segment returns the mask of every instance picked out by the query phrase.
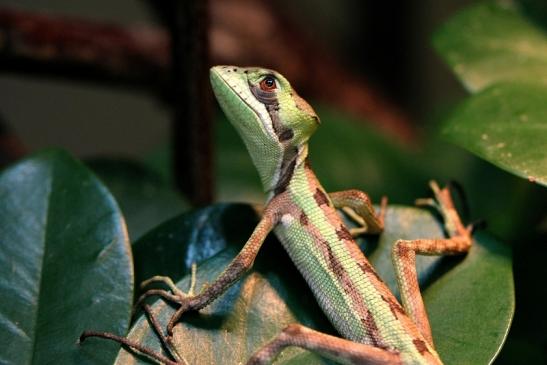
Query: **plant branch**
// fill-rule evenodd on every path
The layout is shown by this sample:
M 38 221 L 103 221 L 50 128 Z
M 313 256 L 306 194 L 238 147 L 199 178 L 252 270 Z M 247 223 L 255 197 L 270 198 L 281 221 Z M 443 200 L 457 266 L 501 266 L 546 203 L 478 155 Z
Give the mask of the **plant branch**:
M 169 44 L 164 32 L 149 27 L 141 28 L 130 28 L 73 18 L 63 17 L 52 17 L 47 15 L 7 9 L 0 9 L 0 71 L 22 73 L 34 76 L 52 76 L 75 80 L 91 81 L 95 83 L 137 87 L 156 90 L 163 90 L 168 77 L 167 73 Z
M 172 103 L 174 110 L 171 135 L 172 139 L 175 182 L 179 187 L 189 198 L 194 205 L 201 205 L 210 204 L 213 199 L 212 116 L 211 112 L 212 102 L 209 83 L 208 0 L 170 0 L 173 7 L 168 23 L 172 42 L 171 54 L 172 60 Z

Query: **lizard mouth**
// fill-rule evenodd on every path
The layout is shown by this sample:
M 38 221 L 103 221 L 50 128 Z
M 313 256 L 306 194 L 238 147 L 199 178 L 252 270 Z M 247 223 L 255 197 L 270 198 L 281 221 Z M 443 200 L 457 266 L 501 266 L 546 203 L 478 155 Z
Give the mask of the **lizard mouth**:
M 210 69 L 210 77 L 213 85 L 219 85 L 219 88 L 225 87 L 233 94 L 237 96 L 260 121 L 264 130 L 270 135 L 275 135 L 271 124 L 264 117 L 264 113 L 262 113 L 248 100 L 251 98 L 255 98 L 250 89 L 248 80 L 245 74 L 240 75 L 241 78 L 245 78 L 242 83 L 247 90 L 242 90 L 242 88 L 234 83 L 231 83 L 226 79 L 225 74 L 230 70 L 239 70 L 235 67 L 231 66 L 215 66 Z M 220 95 L 215 91 L 218 100 L 222 100 L 222 95 Z M 248 93 L 247 97 L 242 96 L 246 93 Z M 264 112 L 267 113 L 264 106 Z M 237 74 L 237 71 L 233 72 Z M 257 103 L 259 101 L 255 99 Z

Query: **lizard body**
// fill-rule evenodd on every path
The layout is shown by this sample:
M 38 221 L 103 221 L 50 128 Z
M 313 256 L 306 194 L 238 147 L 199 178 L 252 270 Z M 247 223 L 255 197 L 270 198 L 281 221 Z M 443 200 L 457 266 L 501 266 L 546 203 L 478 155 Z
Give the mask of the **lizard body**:
M 402 307 L 368 261 L 341 220 L 332 203 L 309 167 L 305 165 L 297 168 L 287 190 L 288 197 L 281 211 L 280 223 L 274 231 L 312 290 L 321 308 L 341 335 L 347 339 L 400 353 L 406 362 L 417 364 L 441 364 L 438 356 L 433 348 L 429 346 L 414 324 L 406 315 Z
M 319 123 L 319 119 L 313 110 L 291 87 L 288 81 L 276 71 L 257 68 L 241 68 L 230 66 L 218 66 L 211 69 L 211 79 L 217 100 L 244 140 L 258 170 L 265 189 L 269 194 L 268 203 L 276 199 L 278 225 L 274 229 L 277 236 L 312 290 L 322 309 L 338 331 L 346 339 L 384 349 L 400 354 L 401 362 L 411 364 L 441 364 L 440 359 L 433 347 L 432 341 L 428 341 L 372 267 L 355 242 L 336 211 L 333 203 L 314 174 L 307 159 L 307 141 Z M 374 222 L 370 224 L 381 226 L 383 222 Z
M 344 364 L 371 364 L 438 365 L 442 363 L 434 347 L 427 315 L 418 284 L 415 262 L 415 255 L 464 254 L 471 248 L 471 227 L 464 227 L 452 202 L 449 190 L 431 182 L 434 199 L 422 199 L 421 203 L 435 207 L 441 213 L 449 237 L 436 239 L 399 240 L 393 245 L 392 256 L 402 301 L 401 305 L 364 256 L 338 214 L 336 208 L 349 208 L 350 216 L 362 226 L 358 232 L 381 233 L 383 229 L 383 216 L 387 202 L 383 200 L 380 214 L 376 213 L 367 195 L 361 191 L 349 190 L 327 194 L 312 171 L 308 158 L 308 140 L 319 124 L 319 119 L 311 106 L 298 95 L 283 76 L 273 70 L 230 66 L 216 66 L 211 69 L 211 83 L 218 102 L 242 138 L 256 167 L 265 191 L 268 195 L 263 217 L 240 252 L 214 282 L 203 287 L 199 293 L 183 293 L 169 278 L 155 277 L 145 282 L 160 281 L 169 286 L 170 292 L 154 289 L 145 292 L 139 301 L 151 295 L 158 295 L 179 305 L 168 324 L 166 337 L 147 306 L 144 307 L 161 339 L 176 362 L 117 335 L 86 332 L 82 337 L 97 336 L 112 339 L 145 353 L 163 364 L 187 364 L 172 343 L 173 328 L 186 311 L 202 309 L 217 298 L 250 269 L 268 233 L 274 231 L 296 266 L 307 282 L 322 309 L 342 338 L 318 332 L 298 324 L 289 325 L 276 337 L 257 351 L 247 364 L 270 364 L 286 346 L 299 346 Z

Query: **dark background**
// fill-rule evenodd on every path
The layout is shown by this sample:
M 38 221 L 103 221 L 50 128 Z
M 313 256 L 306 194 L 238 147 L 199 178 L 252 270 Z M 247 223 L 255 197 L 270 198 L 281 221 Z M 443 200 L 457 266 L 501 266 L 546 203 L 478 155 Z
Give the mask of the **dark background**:
M 424 1 L 414 4 L 403 1 L 380 2 L 351 0 L 333 1 L 291 1 L 271 1 L 280 14 L 295 24 L 304 33 L 337 58 L 341 64 L 350 68 L 352 73 L 363 76 L 374 88 L 403 109 L 415 125 L 420 126 L 432 119 L 432 115 L 446 109 L 454 101 L 465 95 L 461 87 L 433 50 L 430 41 L 432 32 L 456 11 L 472 1 L 460 0 Z M 110 154 L 138 156 L 149 151 L 169 137 L 169 113 L 164 104 L 140 92 L 92 86 L 87 83 L 43 79 L 3 73 L 0 78 L 1 112 L 8 126 L 14 130 L 31 152 L 50 145 L 62 146 L 79 156 Z M 147 25 L 157 23 L 145 2 L 123 0 L 112 2 L 107 1 L 77 2 L 65 0 L 36 1 L 26 0 L 2 0 L 1 6 L 47 12 L 53 15 L 65 15 L 130 25 Z M 219 0 L 210 2 L 214 7 Z

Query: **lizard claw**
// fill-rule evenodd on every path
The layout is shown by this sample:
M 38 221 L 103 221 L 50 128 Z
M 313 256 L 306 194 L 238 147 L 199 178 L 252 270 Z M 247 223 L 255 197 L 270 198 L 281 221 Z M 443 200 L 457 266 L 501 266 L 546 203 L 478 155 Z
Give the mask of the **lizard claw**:
M 197 267 L 196 263 L 193 263 L 191 267 L 191 275 L 190 286 L 187 292 L 185 292 L 178 288 L 170 277 L 164 276 L 154 276 L 144 281 L 140 285 L 141 288 L 145 288 L 152 283 L 164 283 L 170 290 L 160 289 L 148 289 L 140 296 L 135 305 L 135 309 L 140 307 L 143 302 L 149 297 L 154 296 L 159 296 L 172 303 L 179 305 L 179 309 L 184 308 L 186 303 L 189 303 L 192 298 L 195 297 L 194 290 L 195 292 Z M 186 308 L 184 311 L 188 310 L 190 308 Z
M 473 227 L 464 227 L 454 205 L 449 187 L 442 188 L 433 180 L 429 182 L 431 190 L 433 191 L 434 197 L 430 198 L 417 199 L 416 204 L 420 206 L 428 206 L 437 210 L 443 218 L 445 227 L 448 232 L 453 236 L 457 232 L 462 235 L 470 235 Z

